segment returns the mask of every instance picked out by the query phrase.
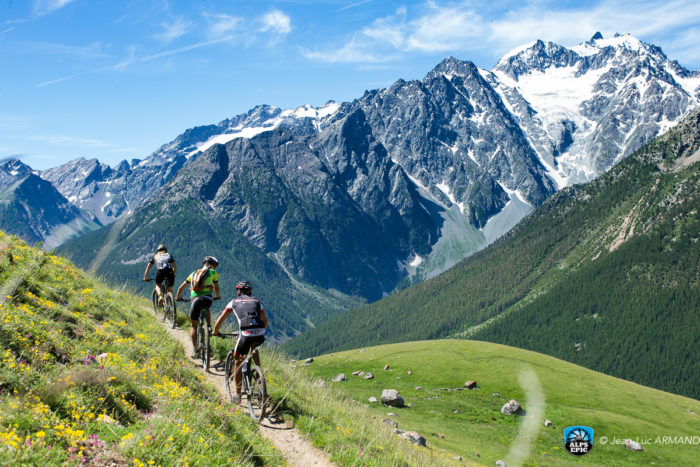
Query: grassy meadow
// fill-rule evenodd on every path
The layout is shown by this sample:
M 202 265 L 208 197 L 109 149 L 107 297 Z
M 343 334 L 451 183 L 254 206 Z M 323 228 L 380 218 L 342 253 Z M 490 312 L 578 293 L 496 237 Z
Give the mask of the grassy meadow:
M 595 372 L 545 355 L 486 342 L 457 340 L 438 340 L 395 344 L 324 355 L 316 358 L 307 368 L 315 378 L 321 378 L 330 386 L 366 407 L 369 414 L 379 419 L 394 419 L 401 430 L 413 430 L 422 434 L 436 451 L 443 450 L 476 464 L 493 465 L 499 458 L 512 465 L 511 446 L 517 442 L 520 424 L 537 411 L 527 404 L 537 384 L 524 380 L 525 389 L 518 381 L 533 370 L 539 380 L 544 398 L 544 413 L 531 437 L 533 441 L 524 465 L 697 465 L 700 453 L 700 401 L 649 388 Z M 577 457 L 564 450 L 563 428 L 575 425 L 585 425 L 595 429 L 594 449 L 586 455 Z M 399 409 L 367 403 L 369 396 L 380 398 L 383 389 L 398 389 L 409 407 Z M 526 411 L 525 415 L 505 416 L 499 410 L 509 399 L 516 399 Z M 628 451 L 620 442 L 628 438 L 645 442 L 642 452 Z M 692 437 L 687 444 L 664 444 L 663 437 Z M 478 389 L 453 391 L 437 390 L 463 387 L 467 380 L 477 381 Z M 355 371 L 371 372 L 375 377 L 369 380 L 351 374 Z M 339 372 L 347 376 L 346 382 L 329 382 Z M 545 428 L 543 419 L 551 419 L 555 428 Z
M 150 300 L 110 289 L 60 257 L 28 246 L 16 237 L 0 234 L 0 466 L 33 465 L 122 465 L 149 466 L 286 465 L 284 456 L 259 434 L 255 423 L 243 412 L 224 402 L 216 389 L 207 382 L 200 368 L 185 356 L 181 345 L 170 337 L 160 321 L 150 312 Z M 263 362 L 267 372 L 268 389 L 277 412 L 310 438 L 315 445 L 327 451 L 336 465 L 401 466 L 448 464 L 451 458 L 445 452 L 416 448 L 397 438 L 362 406 L 332 388 L 317 388 L 309 373 L 266 344 L 263 350 Z M 232 342 L 214 339 L 217 356 L 224 356 Z M 180 309 L 177 323 L 181 329 L 190 325 Z
M 0 465 L 226 465 L 278 465 L 284 462 L 282 456 L 268 441 L 260 437 L 252 420 L 224 405 L 215 390 L 185 358 L 181 346 L 171 339 L 149 311 L 146 300 L 111 290 L 62 259 L 28 246 L 16 238 L 0 233 L 0 274 L 2 278 L 0 303 L 0 405 Z

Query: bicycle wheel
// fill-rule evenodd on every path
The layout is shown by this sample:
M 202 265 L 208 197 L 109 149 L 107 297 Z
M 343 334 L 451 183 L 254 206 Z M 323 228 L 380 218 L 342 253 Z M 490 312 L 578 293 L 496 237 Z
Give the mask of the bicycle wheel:
M 265 416 L 267 398 L 266 389 L 266 384 L 262 370 L 259 366 L 253 364 L 246 377 L 248 380 L 246 391 L 250 416 L 259 423 Z
M 168 292 L 165 298 L 165 302 L 163 318 L 168 320 L 170 324 L 171 328 L 175 328 L 177 312 L 176 311 L 176 304 L 172 292 Z
M 157 291 L 154 289 L 152 293 L 152 301 L 153 311 L 156 316 L 158 315 L 158 298 Z
M 199 338 L 200 346 L 200 356 L 204 370 L 208 372 L 210 362 L 209 341 L 210 341 L 209 330 L 208 326 L 205 324 L 200 326 Z M 200 323 L 204 322 L 203 319 Z
M 226 359 L 225 366 L 225 386 L 230 402 L 233 402 L 236 391 L 234 377 L 234 364 L 235 360 L 233 354 L 233 352 L 229 352 Z

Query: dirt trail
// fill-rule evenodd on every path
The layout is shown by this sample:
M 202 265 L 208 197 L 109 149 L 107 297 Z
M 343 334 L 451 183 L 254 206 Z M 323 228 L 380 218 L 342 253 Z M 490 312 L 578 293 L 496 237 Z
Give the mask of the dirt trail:
M 309 466 L 318 466 L 322 467 L 335 465 L 330 461 L 328 454 L 321 450 L 312 446 L 309 440 L 302 436 L 294 427 L 279 421 L 273 415 L 273 419 L 265 418 L 259 426 L 261 435 L 271 441 L 276 448 L 281 452 L 289 465 L 302 467 Z M 212 360 L 209 371 L 205 373 L 207 380 L 215 386 L 223 398 L 227 401 L 227 395 L 224 383 L 223 372 L 223 364 L 217 365 L 220 361 Z M 169 334 L 183 344 L 186 355 L 191 355 L 193 348 L 189 333 L 183 330 L 167 328 Z M 192 361 L 194 364 L 201 367 L 201 363 Z M 262 357 L 264 364 L 264 353 Z

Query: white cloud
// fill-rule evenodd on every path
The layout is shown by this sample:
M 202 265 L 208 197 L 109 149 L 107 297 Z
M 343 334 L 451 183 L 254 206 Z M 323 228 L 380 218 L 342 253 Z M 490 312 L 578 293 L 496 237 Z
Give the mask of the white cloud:
M 39 16 L 45 15 L 64 7 L 75 0 L 35 0 L 34 5 L 34 14 Z
M 391 53 L 395 54 L 453 52 L 459 54 L 487 50 L 499 55 L 517 46 L 539 39 L 570 45 L 589 39 L 597 30 L 607 36 L 617 32 L 631 34 L 648 42 L 653 41 L 664 48 L 672 57 L 683 61 L 681 57 L 673 56 L 670 51 L 676 51 L 693 60 L 700 54 L 697 38 L 700 30 L 700 4 L 695 0 L 598 1 L 571 8 L 550 0 L 532 0 L 514 8 L 503 10 L 503 3 L 495 2 L 490 5 L 480 4 L 478 9 L 472 0 L 441 2 L 431 0 L 410 9 L 401 8 L 392 14 L 375 20 L 369 25 L 351 34 L 344 44 L 332 50 L 305 52 L 307 58 L 332 62 L 376 62 L 378 55 Z
M 153 35 L 154 38 L 165 43 L 169 43 L 176 39 L 185 35 L 191 30 L 192 23 L 183 19 L 181 16 L 168 23 L 162 23 L 160 24 L 162 31 Z
M 211 14 L 205 13 L 204 15 L 209 23 L 209 36 L 212 38 L 217 38 L 229 34 L 238 28 L 243 21 L 243 18 L 222 14 Z
M 356 36 L 350 40 L 341 48 L 324 51 L 314 51 L 306 49 L 302 49 L 302 53 L 307 59 L 329 63 L 359 63 L 372 64 L 385 63 L 395 59 L 396 55 L 385 55 L 378 53 L 372 52 L 367 43 L 358 43 Z
M 359 6 L 372 2 L 374 0 L 360 0 L 360 1 L 347 5 L 338 9 L 338 11 L 343 11 Z
M 262 25 L 260 29 L 261 32 L 271 32 L 283 36 L 288 34 L 292 30 L 290 17 L 280 11 L 275 9 L 265 14 L 261 19 Z

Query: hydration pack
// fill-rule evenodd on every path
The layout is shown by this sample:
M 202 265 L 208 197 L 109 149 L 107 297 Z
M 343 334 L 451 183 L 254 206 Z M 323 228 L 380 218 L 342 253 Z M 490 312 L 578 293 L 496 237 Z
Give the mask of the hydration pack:
M 209 274 L 210 269 L 205 267 L 199 269 L 192 274 L 192 278 L 191 282 L 190 287 L 193 292 L 200 292 L 205 289 L 205 282 Z
M 264 328 L 264 323 L 262 319 L 260 302 L 256 299 L 251 297 L 247 297 L 243 298 L 237 298 L 234 302 L 234 310 L 239 323 L 239 329 L 244 330 L 258 328 Z

